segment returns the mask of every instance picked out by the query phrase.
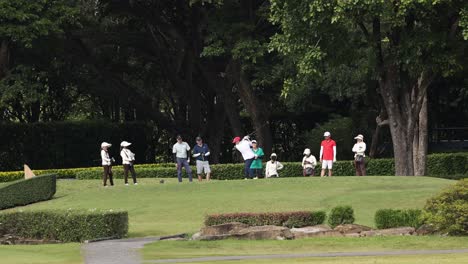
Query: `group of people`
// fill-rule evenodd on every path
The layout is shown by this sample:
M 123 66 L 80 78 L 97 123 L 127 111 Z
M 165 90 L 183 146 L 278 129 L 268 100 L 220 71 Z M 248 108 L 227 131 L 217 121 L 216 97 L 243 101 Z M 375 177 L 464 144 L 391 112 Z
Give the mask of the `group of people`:
M 192 172 L 190 165 L 190 157 L 195 158 L 196 164 L 197 175 L 199 181 L 203 181 L 203 174 L 206 174 L 206 180 L 210 180 L 211 174 L 211 170 L 209 162 L 210 150 L 208 146 L 200 136 L 195 139 L 196 143 L 192 149 L 188 143 L 183 140 L 181 135 L 176 136 L 177 141 L 173 146 L 172 151 L 177 173 L 178 181 L 182 183 L 182 172 L 185 167 L 190 183 L 193 181 Z M 257 179 L 263 177 L 263 159 L 265 155 L 263 150 L 256 140 L 251 140 L 249 136 L 241 137 L 235 137 L 232 142 L 243 157 L 244 161 L 244 179 Z M 321 165 L 321 171 L 320 176 L 325 178 L 327 169 L 329 178 L 333 173 L 333 165 L 336 160 L 337 151 L 336 143 L 331 137 L 331 132 L 324 132 L 324 139 L 321 143 L 319 158 Z M 124 171 L 124 183 L 128 186 L 128 174 L 131 173 L 133 179 L 133 183 L 137 186 L 136 173 L 134 168 L 135 158 L 135 154 L 128 148 L 132 143 L 123 140 L 120 145 L 121 149 L 120 154 L 122 158 L 122 163 Z M 357 141 L 352 148 L 354 155 L 354 162 L 357 176 L 366 176 L 365 161 L 365 156 L 366 146 L 363 135 L 358 135 L 354 138 Z M 109 154 L 108 150 L 112 145 L 104 141 L 101 145 L 101 155 L 103 170 L 103 183 L 107 188 L 107 180 L 109 180 L 110 186 L 114 186 L 112 168 L 112 164 L 116 161 Z M 308 147 L 303 152 L 304 156 L 302 160 L 303 176 L 315 176 L 315 168 L 317 164 L 317 160 Z M 279 177 L 279 171 L 285 167 L 279 162 L 276 153 L 270 154 L 270 160 L 266 162 L 264 178 L 272 178 Z
M 134 185 L 138 185 L 136 177 L 136 173 L 134 167 L 135 159 L 135 155 L 128 147 L 132 144 L 126 141 L 122 141 L 120 145 L 121 149 L 120 150 L 120 154 L 122 159 L 122 163 L 124 171 L 124 184 L 128 186 L 128 176 L 129 172 L 131 173 L 133 180 Z M 104 141 L 101 145 L 101 157 L 103 169 L 103 185 L 107 188 L 107 180 L 109 180 L 110 186 L 114 185 L 112 168 L 112 164 L 115 163 L 115 159 L 109 155 L 109 148 L 113 145 Z
M 257 179 L 261 176 L 262 170 L 262 164 L 263 150 L 258 147 L 258 143 L 254 140 L 250 140 L 250 136 L 245 136 L 244 138 L 236 137 L 232 140 L 235 147 L 242 155 L 245 164 L 244 171 L 245 179 Z M 321 143 L 319 158 L 321 165 L 321 171 L 320 176 L 324 178 L 327 170 L 328 170 L 328 177 L 331 177 L 333 173 L 333 165 L 336 160 L 337 151 L 336 147 L 336 143 L 331 137 L 331 133 L 327 131 L 324 134 L 324 139 Z M 357 141 L 351 150 L 354 154 L 354 162 L 357 176 L 366 176 L 365 161 L 365 154 L 366 146 L 363 135 L 359 134 L 354 139 Z M 317 160 L 309 148 L 306 148 L 303 153 L 304 156 L 302 160 L 303 176 L 315 176 L 315 168 L 317 164 Z M 266 163 L 265 174 L 265 178 L 275 177 L 279 177 L 278 171 L 282 169 L 283 165 L 277 160 L 277 155 L 273 152 L 270 157 L 271 160 Z

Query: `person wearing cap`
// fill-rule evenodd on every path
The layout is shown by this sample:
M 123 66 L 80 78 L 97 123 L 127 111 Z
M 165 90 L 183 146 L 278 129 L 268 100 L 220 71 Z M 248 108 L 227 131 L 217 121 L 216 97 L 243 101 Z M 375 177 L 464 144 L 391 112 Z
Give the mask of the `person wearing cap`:
M 304 177 L 309 176 L 314 176 L 315 174 L 315 167 L 317 163 L 316 158 L 311 154 L 311 150 L 308 148 L 306 148 L 303 153 L 304 156 L 302 161 L 303 175 Z
M 202 138 L 197 136 L 196 140 L 196 144 L 193 148 L 193 156 L 196 160 L 196 164 L 198 179 L 200 181 L 202 181 L 202 175 L 204 172 L 206 176 L 206 180 L 209 181 L 210 177 L 211 171 L 208 159 L 210 152 L 208 145 L 204 143 Z
M 321 142 L 320 155 L 320 161 L 322 164 L 321 177 L 325 177 L 325 170 L 328 169 L 328 176 L 331 177 L 332 175 L 332 171 L 333 163 L 336 162 L 336 142 L 332 139 L 331 138 L 331 133 L 327 131 L 324 134 L 325 139 Z
M 363 135 L 360 134 L 353 138 L 357 140 L 352 149 L 352 152 L 354 152 L 354 160 L 356 172 L 356 176 L 366 176 L 365 159 L 365 155 L 366 145 L 363 140 L 364 139 Z
M 191 168 L 189 164 L 190 161 L 189 156 L 190 147 L 187 143 L 183 141 L 182 137 L 179 134 L 177 137 L 177 141 L 173 146 L 174 162 L 175 160 L 177 171 L 178 181 L 182 183 L 182 168 L 184 167 L 189 177 L 189 181 L 192 182 L 192 172 Z
M 128 185 L 128 173 L 130 172 L 132 176 L 134 185 L 137 185 L 136 174 L 134 167 L 135 159 L 135 154 L 128 148 L 131 144 L 132 143 L 126 141 L 122 141 L 120 145 L 121 149 L 120 154 L 122 158 L 122 163 L 124 170 L 124 179 L 125 185 Z
M 263 169 L 262 160 L 264 156 L 264 152 L 262 148 L 258 147 L 258 143 L 255 139 L 251 141 L 252 145 L 252 152 L 253 150 L 255 156 L 250 168 L 252 171 L 253 176 L 254 174 L 254 179 L 258 179 L 258 178 L 263 176 Z
M 279 175 L 278 171 L 282 169 L 283 169 L 284 166 L 277 160 L 277 155 L 276 153 L 272 153 L 270 157 L 271 160 L 266 163 L 265 176 L 265 178 L 268 178 L 279 177 Z
M 106 188 L 107 186 L 107 180 L 108 178 L 111 186 L 113 186 L 114 185 L 113 180 L 112 166 L 113 158 L 110 157 L 108 150 L 108 148 L 112 146 L 113 145 L 106 142 L 101 143 L 101 155 L 103 170 L 103 184 Z
M 248 178 L 252 179 L 253 178 L 253 174 L 251 169 L 250 168 L 253 161 L 254 161 L 255 155 L 252 149 L 252 144 L 250 140 L 249 136 L 245 136 L 241 141 L 241 137 L 235 137 L 232 142 L 235 144 L 235 148 L 240 152 L 244 160 L 244 171 L 245 179 L 249 179 Z

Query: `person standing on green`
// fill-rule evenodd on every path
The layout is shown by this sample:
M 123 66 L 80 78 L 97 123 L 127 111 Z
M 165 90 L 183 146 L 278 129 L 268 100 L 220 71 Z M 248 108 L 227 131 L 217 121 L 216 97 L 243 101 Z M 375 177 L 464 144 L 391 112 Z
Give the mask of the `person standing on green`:
M 250 169 L 252 170 L 252 174 L 254 175 L 254 179 L 259 179 L 257 178 L 262 177 L 263 173 L 262 163 L 262 159 L 264 156 L 264 154 L 263 149 L 258 147 L 258 144 L 256 140 L 252 140 L 252 149 L 255 155 L 254 160 L 251 165 Z

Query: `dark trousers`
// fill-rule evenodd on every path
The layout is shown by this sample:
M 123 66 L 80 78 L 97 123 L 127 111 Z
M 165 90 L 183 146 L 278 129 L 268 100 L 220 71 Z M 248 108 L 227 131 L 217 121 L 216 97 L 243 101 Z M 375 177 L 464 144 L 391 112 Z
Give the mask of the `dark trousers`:
M 110 185 L 112 186 L 114 185 L 113 180 L 112 166 L 110 165 L 103 165 L 103 171 L 104 169 L 103 176 L 103 185 L 106 186 L 107 186 L 107 179 L 109 178 Z
M 253 178 L 253 172 L 250 167 L 251 167 L 252 162 L 255 160 L 252 158 L 253 159 L 249 159 L 245 160 L 245 164 L 244 171 L 245 178 Z
M 136 177 L 136 173 L 133 165 L 127 164 L 123 164 L 124 171 L 124 175 L 125 183 L 126 185 L 128 182 L 128 173 L 130 172 L 132 176 L 133 180 L 133 183 L 137 183 Z
M 354 161 L 355 164 L 356 176 L 366 176 L 366 172 L 365 163 L 364 157 L 361 162 Z
M 187 159 L 188 158 L 177 158 L 177 171 L 178 181 L 181 182 L 182 182 L 182 168 L 184 167 L 189 177 L 189 181 L 192 182 L 192 171 Z
M 259 178 L 263 177 L 263 169 L 250 169 L 252 170 L 252 174 L 254 177 L 258 177 Z

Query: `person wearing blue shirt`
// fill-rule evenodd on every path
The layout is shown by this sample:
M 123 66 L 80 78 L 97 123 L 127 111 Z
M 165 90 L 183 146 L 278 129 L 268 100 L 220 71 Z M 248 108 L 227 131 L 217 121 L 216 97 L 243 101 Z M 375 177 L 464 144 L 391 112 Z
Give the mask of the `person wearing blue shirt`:
M 202 181 L 202 175 L 204 172 L 206 176 L 206 180 L 209 181 L 210 179 L 211 170 L 209 165 L 208 156 L 210 155 L 210 151 L 207 144 L 204 144 L 202 138 L 197 136 L 196 140 L 196 144 L 193 149 L 193 156 L 196 160 L 196 164 L 198 179 L 200 181 Z

